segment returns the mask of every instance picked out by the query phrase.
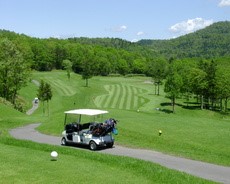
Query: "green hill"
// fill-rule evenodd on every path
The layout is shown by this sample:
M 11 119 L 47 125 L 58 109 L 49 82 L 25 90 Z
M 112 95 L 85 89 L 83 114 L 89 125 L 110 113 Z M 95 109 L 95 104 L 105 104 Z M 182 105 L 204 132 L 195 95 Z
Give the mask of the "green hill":
M 35 38 L 20 34 L 4 30 L 0 30 L 0 41 L 6 38 L 13 42 L 17 47 L 17 49 L 23 54 L 23 59 L 29 63 L 31 68 L 40 71 L 50 71 L 54 69 L 64 69 L 63 60 L 69 60 L 72 64 L 72 68 L 74 72 L 80 74 L 84 71 L 85 65 L 89 66 L 91 70 L 91 75 L 101 75 L 106 76 L 112 74 L 119 74 L 123 75 L 132 74 L 139 74 L 152 75 L 150 68 L 152 62 L 163 60 L 167 61 L 171 59 L 196 58 L 204 59 L 205 58 L 218 60 L 217 59 L 224 57 L 228 59 L 230 58 L 230 22 L 226 21 L 227 22 L 217 22 L 203 29 L 174 39 L 166 40 L 142 40 L 137 43 L 133 43 L 117 38 L 79 38 L 57 39 L 53 38 L 43 39 Z
M 59 136 L 63 129 L 64 111 L 76 108 L 98 108 L 110 111 L 109 116 L 104 118 L 112 117 L 119 120 L 118 127 L 119 134 L 115 136 L 116 144 L 132 147 L 155 150 L 183 157 L 229 166 L 229 156 L 230 152 L 229 147 L 229 115 L 221 115 L 213 111 L 184 108 L 184 100 L 182 99 L 178 102 L 176 114 L 168 113 L 171 108 L 169 101 L 161 91 L 161 95 L 153 95 L 154 88 L 149 77 L 135 77 L 131 78 L 119 77 L 94 77 L 89 80 L 89 87 L 85 87 L 84 82 L 79 75 L 71 73 L 71 77 L 69 81 L 65 71 L 55 71 L 51 72 L 33 72 L 30 83 L 19 92 L 22 99 L 28 102 L 28 109 L 31 108 L 31 102 L 36 94 L 38 87 L 34 81 L 44 80 L 51 85 L 53 93 L 53 97 L 49 104 L 50 112 L 43 114 L 43 106 L 41 102 L 38 109 L 31 116 L 18 112 L 11 107 L 0 103 L 0 144 L 1 148 L 0 155 L 4 160 L 0 167 L 1 171 L 0 173 L 1 181 L 5 183 L 14 183 L 18 182 L 29 183 L 49 183 L 57 180 L 63 183 L 69 175 L 74 176 L 69 178 L 68 182 L 80 181 L 84 183 L 101 183 L 101 180 L 116 184 L 118 175 L 120 180 L 124 183 L 185 183 L 209 183 L 209 182 L 189 175 L 161 167 L 152 163 L 146 162 L 125 157 L 119 157 L 81 150 L 77 150 L 66 147 L 54 146 L 13 139 L 8 133 L 9 129 L 30 123 L 39 122 L 43 124 L 37 129 L 44 133 Z M 50 152 L 55 149 L 60 155 L 57 162 L 50 162 Z M 162 130 L 162 135 L 157 134 L 159 130 Z M 101 174 L 107 172 L 112 169 L 107 175 Z M 91 174 L 96 167 L 96 171 Z
M 76 108 L 95 108 L 109 110 L 109 115 L 103 118 L 114 118 L 119 120 L 118 128 L 120 133 L 116 138 L 117 143 L 130 146 L 157 150 L 173 154 L 200 160 L 227 165 L 229 164 L 229 146 L 227 146 L 229 137 L 229 120 L 228 115 L 222 115 L 214 111 L 206 110 L 201 110 L 196 105 L 196 99 L 191 99 L 189 104 L 185 103 L 186 99 L 177 99 L 176 114 L 170 113 L 172 109 L 169 99 L 165 98 L 162 86 L 160 91 L 160 95 L 154 95 L 154 86 L 151 82 L 151 78 L 145 77 L 135 77 L 131 78 L 119 77 L 94 77 L 89 80 L 89 87 L 84 86 L 85 81 L 78 75 L 72 73 L 69 81 L 64 71 L 56 71 L 52 72 L 37 72 L 33 73 L 32 79 L 38 81 L 43 80 L 47 82 L 51 85 L 53 92 L 53 97 L 49 104 L 50 110 L 49 117 L 46 110 L 45 116 L 42 115 L 42 103 L 40 107 L 30 118 L 35 118 L 37 122 L 44 122 L 39 128 L 42 132 L 49 134 L 60 135 L 63 129 L 64 111 Z M 35 84 L 31 82 L 27 87 L 22 90 L 20 94 L 29 101 L 32 97 L 27 94 L 34 94 Z M 164 135 L 160 138 L 157 131 L 161 129 Z
M 140 45 L 145 46 L 154 50 L 167 57 L 184 58 L 198 57 L 203 58 L 215 58 L 225 56 L 230 56 L 230 24 L 229 20 L 224 22 L 218 22 L 211 25 L 203 29 L 174 39 L 166 40 L 142 40 L 138 42 Z

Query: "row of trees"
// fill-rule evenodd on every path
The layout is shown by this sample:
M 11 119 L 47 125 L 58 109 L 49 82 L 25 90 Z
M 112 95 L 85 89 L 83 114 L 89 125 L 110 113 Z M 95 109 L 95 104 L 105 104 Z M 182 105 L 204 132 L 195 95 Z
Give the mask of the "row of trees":
M 165 87 L 164 89 L 170 99 L 172 100 L 173 112 L 175 111 L 174 107 L 175 107 L 177 97 L 178 98 L 185 97 L 189 102 L 189 98 L 195 95 L 197 98 L 201 109 L 206 108 L 213 109 L 217 108 L 222 111 L 227 111 L 228 107 L 227 108 L 228 101 L 230 97 L 230 69 L 228 65 L 224 67 L 216 62 L 212 60 L 201 60 L 198 62 L 191 62 L 184 60 L 178 60 L 172 62 L 169 66 L 168 73 L 166 77 Z
M 154 55 L 154 53 L 132 44 L 124 44 L 127 42 L 118 42 L 121 40 L 111 40 L 116 42 L 116 48 L 111 47 L 112 43 L 109 43 L 109 39 L 102 40 L 98 45 L 96 41 L 89 45 L 89 39 L 77 39 L 60 40 L 51 38 L 49 39 L 43 39 L 31 38 L 24 35 L 20 35 L 6 31 L 0 31 L 0 96 L 16 104 L 16 97 L 19 90 L 25 85 L 29 78 L 30 69 L 35 69 L 41 71 L 45 71 L 55 69 L 65 69 L 70 80 L 70 71 L 72 70 L 77 73 L 82 74 L 82 78 L 86 80 L 86 87 L 88 84 L 88 79 L 95 75 L 107 75 L 114 73 L 123 75 L 132 73 L 139 74 L 144 74 L 153 78 L 156 87 L 155 93 L 159 94 L 159 87 L 165 80 L 165 91 L 172 100 L 173 108 L 177 97 L 196 95 L 200 97 L 201 108 L 204 108 L 204 100 L 213 107 L 217 100 L 220 108 L 224 107 L 225 112 L 227 109 L 227 103 L 230 95 L 229 84 L 230 78 L 229 73 L 229 57 L 219 59 L 215 62 L 211 60 L 203 60 L 195 58 L 189 59 L 183 59 L 177 60 L 173 58 L 167 59 L 158 55 Z M 108 47 L 104 47 L 103 44 L 108 44 Z M 124 45 L 129 48 L 124 49 Z M 120 47 L 117 46 L 121 43 Z
M 25 35 L 21 35 L 7 31 L 0 31 L 0 40 L 6 38 L 13 42 L 19 49 L 23 55 L 24 59 L 30 62 L 31 68 L 40 71 L 50 71 L 53 69 L 63 69 L 64 65 L 63 61 L 67 60 L 71 61 L 73 72 L 81 74 L 86 66 L 84 65 L 91 65 L 90 67 L 93 71 L 93 75 L 108 75 L 112 73 L 118 73 L 123 75 L 133 73 L 146 73 L 148 68 L 147 69 L 146 61 L 150 61 L 157 56 L 154 52 L 141 46 L 138 46 L 134 43 L 129 42 L 119 39 L 110 39 L 106 38 L 96 39 L 92 43 L 91 39 L 82 38 L 80 39 L 75 38 L 71 39 L 58 39 L 52 38 L 46 39 L 32 38 Z

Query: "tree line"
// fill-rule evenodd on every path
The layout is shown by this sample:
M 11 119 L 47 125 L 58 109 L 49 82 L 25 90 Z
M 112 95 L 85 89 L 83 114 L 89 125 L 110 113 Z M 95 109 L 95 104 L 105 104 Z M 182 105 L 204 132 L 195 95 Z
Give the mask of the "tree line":
M 230 95 L 229 84 L 230 78 L 229 74 L 230 72 L 229 63 L 230 57 L 220 57 L 206 60 L 199 57 L 188 58 L 166 57 L 153 50 L 143 46 L 138 46 L 137 44 L 118 39 L 101 38 L 95 39 L 82 38 L 60 39 L 51 38 L 47 39 L 32 38 L 22 34 L 17 34 L 13 32 L 2 30 L 0 34 L 0 96 L 10 101 L 17 106 L 17 93 L 26 84 L 29 79 L 30 70 L 46 71 L 50 71 L 54 69 L 65 69 L 70 80 L 70 71 L 72 70 L 76 73 L 81 74 L 83 79 L 86 79 L 86 86 L 89 78 L 96 75 L 107 76 L 113 74 L 123 75 L 132 74 L 141 74 L 152 77 L 155 85 L 155 93 L 159 94 L 159 88 L 164 83 L 164 89 L 168 97 L 172 100 L 173 108 L 178 97 L 185 96 L 188 98 L 195 95 L 199 98 L 200 107 L 204 108 L 208 105 L 211 109 L 218 104 L 219 109 L 227 111 L 227 103 Z
M 221 60 L 217 61 L 200 59 L 195 62 L 192 62 L 188 60 L 173 60 L 169 65 L 169 67 L 165 82 L 164 90 L 172 102 L 173 112 L 175 112 L 175 106 L 177 98 L 185 98 L 188 104 L 190 99 L 195 97 L 201 109 L 209 109 L 222 111 L 227 112 L 228 110 L 228 102 L 230 98 L 230 69 L 229 65 L 222 65 Z
M 40 71 L 50 71 L 54 69 L 63 69 L 64 65 L 63 61 L 67 60 L 71 61 L 73 72 L 81 74 L 86 66 L 84 65 L 91 65 L 92 73 L 94 75 L 106 75 L 118 73 L 122 75 L 133 73 L 146 73 L 147 67 L 145 62 L 157 56 L 151 50 L 147 49 L 143 49 L 143 47 L 137 47 L 135 43 L 128 42 L 120 39 L 110 39 L 107 38 L 97 39 L 93 42 L 86 38 L 58 39 L 54 38 L 42 39 L 29 37 L 25 35 L 21 34 L 17 34 L 13 32 L 2 30 L 0 33 L 0 40 L 6 38 L 13 42 L 16 45 L 23 55 L 25 60 L 27 60 L 30 64 L 32 69 Z M 107 41 L 111 40 L 111 42 Z

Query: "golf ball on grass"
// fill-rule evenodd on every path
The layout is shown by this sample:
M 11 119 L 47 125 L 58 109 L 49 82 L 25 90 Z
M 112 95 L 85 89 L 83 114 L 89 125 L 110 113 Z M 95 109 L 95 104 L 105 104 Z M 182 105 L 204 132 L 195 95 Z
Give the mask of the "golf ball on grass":
M 57 160 L 58 156 L 58 153 L 56 151 L 52 151 L 51 154 L 51 160 Z
M 161 136 L 162 132 L 163 131 L 159 130 L 159 136 Z

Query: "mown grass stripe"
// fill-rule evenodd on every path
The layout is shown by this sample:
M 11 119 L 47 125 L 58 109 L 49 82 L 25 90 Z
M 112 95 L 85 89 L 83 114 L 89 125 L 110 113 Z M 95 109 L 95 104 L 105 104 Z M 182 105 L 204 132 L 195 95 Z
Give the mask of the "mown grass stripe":
M 129 110 L 131 109 L 135 109 L 142 105 L 144 102 L 145 104 L 145 99 L 138 95 L 145 92 L 145 90 L 140 88 L 136 88 L 135 86 L 131 86 L 123 84 L 117 84 L 115 85 L 105 85 L 104 87 L 108 94 L 102 95 L 95 98 L 94 103 L 95 103 L 97 107 L 106 108 L 112 108 L 125 109 Z
M 114 96 L 116 88 L 115 85 L 110 85 L 110 87 L 109 91 L 110 89 L 109 94 L 109 98 L 108 96 L 109 100 L 108 98 L 108 103 L 107 107 L 111 108 L 114 100 Z
M 104 95 L 100 95 L 102 96 L 97 96 L 94 100 L 95 105 L 99 108 L 104 106 L 102 106 L 103 103 Z
M 134 97 L 133 109 L 134 109 L 138 108 L 139 104 L 138 102 L 138 98 L 139 97 L 135 96 Z
M 131 95 L 130 108 L 128 109 L 133 109 L 134 97 L 135 96 L 133 90 L 133 86 L 130 86 Z
M 140 98 L 140 103 L 142 106 L 145 102 L 145 99 L 144 98 Z
M 122 94 L 120 99 L 119 108 L 119 109 L 123 109 L 125 107 L 123 107 L 125 102 L 126 94 L 126 89 L 124 85 L 121 85 L 121 94 Z
M 71 96 L 75 94 L 76 93 L 72 87 L 68 86 L 59 79 L 57 79 L 54 81 L 53 79 L 49 78 L 44 78 L 44 80 L 49 82 L 51 86 L 53 86 L 57 93 L 61 95 L 62 96 Z
M 54 88 L 57 93 L 62 96 L 63 96 L 64 92 L 63 93 L 62 89 L 59 88 L 54 81 L 47 79 L 44 80 L 46 81 L 50 84 L 52 88 Z
M 115 86 L 111 85 L 104 85 L 105 90 L 109 93 L 107 94 L 101 95 L 96 97 L 94 101 L 94 102 L 98 108 L 99 107 L 104 108 L 111 107 L 111 103 L 113 102 L 113 95 L 115 92 L 114 93 L 115 89 Z
M 130 86 L 126 85 L 127 92 L 126 95 L 126 109 L 131 109 L 131 104 L 133 95 L 132 92 L 132 88 L 131 90 L 132 86 Z
M 119 100 L 120 92 L 121 94 L 121 89 L 120 85 L 116 84 L 118 85 L 115 85 L 115 89 L 113 93 L 113 102 L 111 106 L 112 108 L 116 108 Z
M 134 109 L 138 107 L 138 95 L 137 97 L 138 93 L 136 92 L 139 90 L 135 87 L 133 87 L 133 92 L 134 96 L 133 103 L 133 107 Z
M 134 94 L 133 101 L 133 107 L 131 108 L 136 109 L 137 109 L 138 105 L 138 99 L 139 97 L 137 92 L 138 90 L 139 89 L 133 86 L 133 96 Z
M 103 107 L 106 108 L 108 107 L 111 99 L 111 85 L 105 85 L 105 89 L 108 91 L 108 95 L 106 95 L 104 96 L 104 100 Z
M 54 83 L 58 89 L 62 91 L 64 93 L 62 94 L 66 96 L 70 96 L 74 95 L 74 91 L 70 89 L 71 88 L 62 82 L 63 81 L 58 80 L 55 82 Z
M 138 102 L 139 106 L 142 106 L 145 102 L 145 98 L 141 96 L 139 96 Z M 146 91 L 144 89 L 138 88 L 138 93 L 139 95 L 144 93 Z

